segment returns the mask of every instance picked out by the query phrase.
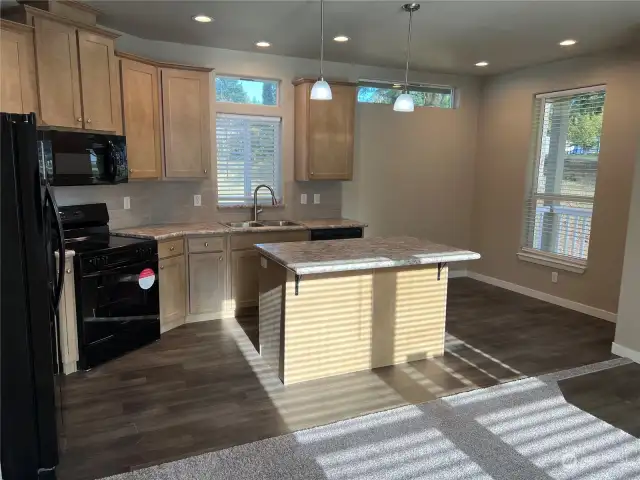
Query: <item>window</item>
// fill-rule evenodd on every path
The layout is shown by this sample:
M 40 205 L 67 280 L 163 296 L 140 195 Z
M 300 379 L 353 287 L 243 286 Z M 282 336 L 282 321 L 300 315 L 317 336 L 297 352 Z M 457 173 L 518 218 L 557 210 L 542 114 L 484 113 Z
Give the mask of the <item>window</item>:
M 420 107 L 426 106 L 444 108 L 453 108 L 454 92 L 453 87 L 422 84 L 409 84 L 409 92 L 414 99 L 415 106 Z M 402 93 L 404 83 L 395 83 L 360 81 L 358 88 L 358 92 L 357 99 L 359 103 L 393 104 L 398 96 Z
M 279 201 L 281 200 L 281 167 L 280 144 L 281 119 L 276 117 L 237 115 L 219 113 L 216 120 L 218 199 L 218 205 L 253 205 L 253 190 L 262 183 L 272 186 Z M 259 203 L 270 204 L 272 199 L 267 189 L 261 189 L 258 196 Z
M 588 254 L 595 191 L 605 95 L 604 86 L 539 95 L 535 100 L 534 118 L 535 146 L 530 187 L 525 202 L 523 248 L 519 255 L 521 259 L 546 264 L 565 266 L 567 270 L 582 272 L 586 266 Z
M 249 79 L 224 76 L 216 76 L 216 102 L 222 102 L 275 106 L 278 104 L 278 81 L 272 80 Z

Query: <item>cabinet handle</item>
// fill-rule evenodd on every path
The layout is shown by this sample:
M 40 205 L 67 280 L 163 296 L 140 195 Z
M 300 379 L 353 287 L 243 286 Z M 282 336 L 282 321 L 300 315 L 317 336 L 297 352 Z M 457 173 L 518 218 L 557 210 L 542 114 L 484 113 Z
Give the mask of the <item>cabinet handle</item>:
M 91 119 L 89 117 L 87 120 L 87 123 L 91 123 Z
M 160 268 L 161 270 L 164 269 L 164 265 L 161 265 Z
M 132 173 L 135 171 L 131 168 L 130 170 L 129 168 L 129 172 Z
M 312 171 L 310 171 L 310 175 L 314 175 L 314 172 Z
M 223 261 L 223 256 L 220 256 L 219 259 L 219 261 Z
M 174 251 L 175 250 L 175 246 L 171 246 L 170 249 L 170 251 Z
M 82 117 L 78 117 L 77 120 L 77 122 L 82 122 Z
M 206 241 L 204 244 L 205 247 L 208 247 L 209 245 L 208 241 L 207 243 Z
M 66 269 L 66 273 L 69 274 L 71 274 L 71 269 Z
M 207 169 L 204 169 L 204 173 L 206 174 L 207 173 Z

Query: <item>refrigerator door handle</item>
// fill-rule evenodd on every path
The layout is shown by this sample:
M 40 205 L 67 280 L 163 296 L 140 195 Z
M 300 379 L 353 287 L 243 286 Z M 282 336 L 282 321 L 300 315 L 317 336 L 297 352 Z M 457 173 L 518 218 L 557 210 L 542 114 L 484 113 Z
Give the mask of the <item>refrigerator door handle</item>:
M 65 265 L 65 257 L 64 234 L 62 223 L 57 204 L 54 197 L 49 184 L 47 183 L 45 187 L 45 196 L 47 204 L 53 211 L 60 240 L 60 246 L 58 252 L 58 263 L 57 282 L 54 290 L 53 307 L 57 313 L 64 283 Z

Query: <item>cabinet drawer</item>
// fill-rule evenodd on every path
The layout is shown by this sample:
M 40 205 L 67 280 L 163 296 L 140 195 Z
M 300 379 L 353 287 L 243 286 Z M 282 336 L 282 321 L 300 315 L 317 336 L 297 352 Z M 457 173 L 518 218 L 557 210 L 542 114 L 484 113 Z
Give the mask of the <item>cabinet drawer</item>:
M 218 252 L 224 250 L 224 237 L 197 237 L 193 238 L 188 238 L 188 250 L 190 253 L 207 252 Z
M 234 250 L 247 249 L 252 248 L 254 244 L 263 243 L 276 243 L 285 242 L 304 241 L 308 240 L 309 234 L 307 230 L 299 230 L 301 231 L 278 232 L 250 233 L 246 233 L 234 235 L 231 236 L 231 249 Z
M 158 253 L 159 259 L 161 259 L 177 255 L 180 255 L 184 253 L 184 242 L 183 238 L 179 238 L 181 239 L 163 241 L 158 243 Z

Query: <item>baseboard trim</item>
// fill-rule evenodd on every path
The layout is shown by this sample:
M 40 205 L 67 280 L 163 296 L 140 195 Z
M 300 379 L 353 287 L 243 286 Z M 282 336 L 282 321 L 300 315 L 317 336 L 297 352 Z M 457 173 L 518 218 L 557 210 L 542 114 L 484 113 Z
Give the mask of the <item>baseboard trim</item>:
M 640 363 L 640 352 L 634 350 L 629 348 L 613 342 L 612 345 L 612 353 L 619 356 L 623 357 L 628 358 L 636 363 Z
M 598 318 L 614 323 L 617 321 L 617 314 L 593 307 L 542 292 L 512 283 L 474 272 L 468 272 L 467 277 L 509 290 L 534 298 L 556 305 L 563 307 Z

